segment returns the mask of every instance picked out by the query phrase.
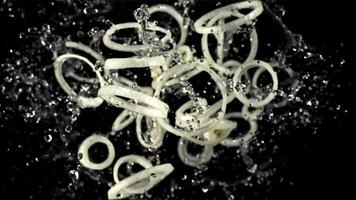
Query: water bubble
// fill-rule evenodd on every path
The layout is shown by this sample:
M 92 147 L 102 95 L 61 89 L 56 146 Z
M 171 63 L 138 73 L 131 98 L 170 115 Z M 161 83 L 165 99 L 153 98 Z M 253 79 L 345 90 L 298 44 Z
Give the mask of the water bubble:
M 52 135 L 50 134 L 48 134 L 44 136 L 44 140 L 48 143 L 50 143 L 52 140 Z
M 134 11 L 134 16 L 137 22 L 138 20 L 138 22 L 147 21 L 149 19 L 150 15 L 148 6 L 146 4 L 142 4 L 139 8 Z

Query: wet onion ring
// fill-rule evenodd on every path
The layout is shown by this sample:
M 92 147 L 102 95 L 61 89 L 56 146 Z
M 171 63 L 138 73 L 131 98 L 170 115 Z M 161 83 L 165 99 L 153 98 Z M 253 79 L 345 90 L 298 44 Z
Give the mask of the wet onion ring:
M 150 14 L 152 14 L 158 12 L 163 12 L 168 14 L 172 16 L 177 22 L 179 26 L 180 30 L 180 38 L 178 43 L 177 46 L 180 46 L 184 44 L 186 40 L 188 33 L 188 29 L 183 23 L 183 18 L 181 14 L 174 8 L 171 6 L 164 4 L 156 4 L 158 5 L 151 6 L 149 9 Z
M 103 41 L 104 45 L 110 49 L 118 51 L 127 52 L 133 52 L 144 51 L 149 50 L 150 46 L 145 44 L 141 45 L 130 45 L 120 44 L 111 40 L 112 35 L 117 31 L 124 29 L 134 28 L 137 29 L 141 29 L 141 25 L 139 23 L 133 22 L 129 22 L 127 23 L 123 23 L 114 25 L 109 28 L 106 32 L 103 37 Z M 162 39 L 159 40 L 163 43 L 165 43 L 171 39 L 171 33 L 170 31 L 160 27 L 154 25 L 149 23 L 147 27 L 147 29 L 157 31 L 159 31 L 166 34 L 165 35 Z
M 150 135 L 152 142 L 151 144 L 146 142 L 142 136 L 142 120 L 144 116 L 142 115 L 138 115 L 136 119 L 136 135 L 140 144 L 146 148 L 152 148 L 156 149 L 160 147 L 162 144 L 163 143 L 164 131 L 158 124 L 155 125 L 157 126 L 152 128 L 153 130 L 149 132 L 153 134 Z M 146 117 L 146 123 L 148 127 L 148 123 L 147 120 L 151 120 L 153 121 L 154 119 Z
M 103 99 L 99 97 L 84 97 L 80 95 L 77 94 L 69 85 L 65 80 L 63 76 L 62 70 L 62 66 L 66 60 L 75 58 L 85 62 L 85 63 L 89 65 L 96 74 L 96 75 L 99 80 L 101 86 L 105 85 L 105 82 L 99 71 L 95 69 L 95 66 L 86 58 L 85 57 L 74 54 L 65 54 L 56 58 L 56 59 L 53 65 L 54 65 L 55 76 L 59 84 L 62 88 L 71 98 L 78 103 L 79 107 L 83 108 L 92 107 L 97 107 L 101 105 L 103 101 Z
M 182 162 L 188 166 L 195 167 L 199 165 L 204 164 L 210 161 L 214 153 L 213 146 L 208 145 L 202 146 L 204 148 L 202 153 L 197 156 L 192 156 L 188 151 L 188 145 L 189 141 L 184 138 L 181 137 L 178 142 L 177 150 L 178 154 L 179 157 Z
M 113 145 L 110 141 L 110 140 L 103 136 L 95 134 L 93 134 L 85 139 L 81 144 L 79 147 L 78 153 L 78 157 L 82 157 L 78 160 L 81 164 L 81 165 L 87 168 L 95 170 L 101 170 L 106 168 L 111 165 L 115 157 L 115 150 Z M 90 162 L 89 153 L 89 148 L 96 143 L 101 143 L 105 144 L 108 149 L 108 155 L 106 159 L 103 162 L 99 163 L 95 163 L 91 161 Z
M 235 72 L 218 64 L 217 63 L 212 57 L 210 51 L 208 47 L 208 35 L 210 34 L 203 34 L 201 41 L 202 51 L 204 56 L 210 63 L 213 67 L 221 73 L 223 73 L 227 75 L 231 75 Z M 250 34 L 251 42 L 251 46 L 250 51 L 248 56 L 243 63 L 250 62 L 255 59 L 256 53 L 257 55 L 258 43 L 258 36 L 255 27 L 253 27 Z M 208 26 L 209 26 L 215 23 L 220 18 L 215 17 L 208 22 Z M 218 16 L 221 17 L 226 17 L 230 15 L 225 15 L 227 16 Z M 225 33 L 219 33 L 219 35 L 223 34 Z M 224 44 L 219 44 L 222 45 Z
M 118 85 L 105 85 L 99 89 L 98 95 L 106 101 L 115 106 L 119 107 L 138 113 L 148 116 L 152 117 L 161 118 L 166 118 L 169 109 L 168 105 L 156 98 L 143 93 L 124 86 Z M 138 103 L 131 103 L 123 99 L 118 97 L 119 96 L 129 98 Z M 137 104 L 139 103 L 144 105 Z
M 123 130 L 125 128 L 129 125 L 135 120 L 136 116 L 129 111 L 127 110 L 123 110 L 118 116 L 113 123 L 112 127 L 112 131 L 114 132 Z
M 201 34 L 217 33 L 221 32 L 225 32 L 235 30 L 241 26 L 241 25 L 250 23 L 253 20 L 259 16 L 263 11 L 263 7 L 261 2 L 259 1 L 242 1 L 244 2 L 240 2 L 232 4 L 216 9 L 207 13 L 202 16 L 194 23 L 195 31 Z M 254 9 L 251 12 L 244 16 L 230 22 L 226 23 L 222 25 L 208 26 L 205 25 L 208 21 L 217 16 L 223 15 L 227 12 L 233 10 L 247 9 L 248 8 Z
M 206 67 L 200 63 L 194 63 L 190 64 L 186 64 L 178 65 L 166 71 L 160 79 L 161 80 L 158 84 L 154 94 L 154 97 L 160 98 L 160 94 L 163 87 L 168 79 L 178 73 L 180 73 L 193 70 L 197 68 L 208 73 L 216 84 L 220 91 L 222 96 L 222 101 L 220 114 L 218 116 L 215 120 L 212 120 L 210 124 L 202 128 L 189 132 L 184 131 L 174 127 L 168 123 L 165 119 L 161 118 L 157 118 L 157 122 L 161 127 L 170 132 L 179 136 L 186 137 L 196 136 L 208 131 L 212 129 L 223 117 L 226 110 L 227 100 L 227 92 L 224 84 L 218 75 L 212 70 Z
M 272 101 L 276 95 L 275 92 L 278 88 L 278 80 L 276 72 L 273 69 L 269 64 L 263 61 L 256 60 L 251 62 L 243 64 L 237 69 L 233 78 L 233 83 L 234 85 L 233 90 L 236 97 L 240 101 L 244 104 L 255 108 L 264 106 Z M 272 78 L 273 83 L 272 88 L 272 90 L 267 97 L 259 101 L 255 99 L 248 99 L 243 91 L 238 91 L 236 88 L 237 84 L 241 83 L 241 79 L 243 75 L 248 70 L 255 67 L 261 67 L 266 69 L 270 74 Z
M 121 181 L 110 188 L 108 192 L 108 199 L 123 199 L 131 196 L 134 194 L 141 194 L 149 190 L 161 181 L 173 171 L 174 167 L 170 164 L 164 164 L 156 166 L 141 171 Z M 139 184 L 140 185 L 135 187 L 135 184 Z M 145 187 L 141 186 L 145 183 Z
M 225 115 L 226 120 L 227 119 L 234 118 L 240 118 L 244 119 L 248 121 L 250 125 L 250 130 L 246 132 L 243 136 L 235 138 L 227 138 L 220 142 L 220 144 L 221 144 L 228 147 L 235 147 L 244 145 L 249 143 L 256 134 L 257 128 L 257 122 L 252 120 L 248 120 L 245 118 L 244 117 L 242 113 L 236 112 L 232 112 L 234 113 L 229 113 Z

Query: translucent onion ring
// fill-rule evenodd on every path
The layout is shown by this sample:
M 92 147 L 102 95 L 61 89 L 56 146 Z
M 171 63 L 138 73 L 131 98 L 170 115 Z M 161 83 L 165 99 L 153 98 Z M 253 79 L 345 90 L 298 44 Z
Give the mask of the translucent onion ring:
M 104 45 L 113 50 L 125 52 L 132 52 L 145 51 L 149 49 L 151 47 L 148 45 L 144 45 L 146 44 L 140 45 L 130 45 L 120 44 L 115 42 L 111 40 L 112 35 L 117 31 L 124 29 L 134 28 L 137 29 L 141 29 L 141 25 L 135 22 L 130 22 L 126 23 L 123 23 L 114 25 L 109 28 L 106 32 L 103 37 L 103 41 Z M 162 43 L 165 43 L 171 39 L 171 33 L 170 31 L 160 27 L 153 25 L 155 24 L 149 23 L 147 27 L 147 29 L 156 31 L 160 31 L 166 35 L 161 39 Z
M 120 157 L 116 162 L 113 169 L 113 176 L 115 183 L 119 183 L 120 181 L 118 176 L 118 172 L 121 165 L 125 163 L 136 163 L 140 165 L 146 169 L 149 168 L 153 167 L 152 163 L 148 160 L 145 158 L 141 156 L 135 155 L 129 155 L 121 157 Z
M 99 89 L 98 95 L 114 106 L 119 107 L 141 114 L 152 117 L 161 118 L 166 118 L 169 109 L 168 105 L 156 98 L 143 93 L 124 86 L 118 85 L 105 85 Z M 131 99 L 138 103 L 131 103 L 117 96 L 120 96 Z M 136 104 L 140 103 L 144 105 Z
M 66 41 L 65 44 L 66 47 L 80 50 L 90 55 L 94 58 L 101 63 L 105 63 L 105 59 L 102 55 L 95 51 L 90 47 L 81 43 L 70 41 Z M 72 71 L 69 71 L 66 75 L 78 81 L 83 82 L 94 84 L 99 83 L 99 80 L 94 78 L 88 78 L 82 77 L 76 74 Z
M 168 14 L 172 16 L 177 22 L 179 26 L 180 30 L 180 38 L 178 43 L 177 46 L 180 46 L 184 44 L 186 40 L 188 33 L 187 27 L 183 25 L 183 18 L 181 14 L 174 8 L 171 6 L 164 4 L 156 4 L 158 5 L 151 6 L 149 9 L 150 14 L 152 14 L 158 12 L 163 12 Z
M 204 56 L 210 63 L 214 69 L 218 70 L 219 72 L 224 74 L 228 76 L 234 74 L 234 71 L 219 65 L 213 59 L 211 55 L 210 51 L 208 47 L 208 35 L 206 34 L 205 33 L 202 37 L 201 46 L 202 44 L 202 51 Z M 252 62 L 250 61 L 254 60 L 257 53 L 258 45 L 258 38 L 257 33 L 255 28 L 253 28 L 250 35 L 251 39 L 251 48 L 248 56 L 244 62 L 242 63 Z
M 130 176 L 121 181 L 110 188 L 108 192 L 108 200 L 117 199 L 123 199 L 131 196 L 134 194 L 141 194 L 150 189 L 161 181 L 172 172 L 174 168 L 171 164 L 167 163 L 168 164 L 164 164 L 148 168 Z M 148 183 L 142 187 L 142 183 L 146 183 L 144 182 Z M 140 187 L 134 186 L 138 184 Z
M 131 112 L 127 110 L 123 110 L 118 116 L 115 120 L 112 126 L 112 131 L 115 132 L 123 130 L 125 128 L 133 122 L 135 121 L 136 115 L 132 114 Z
M 92 107 L 97 107 L 101 105 L 103 101 L 103 99 L 99 97 L 84 97 L 80 95 L 77 95 L 77 94 L 69 85 L 65 80 L 63 76 L 62 69 L 62 67 L 65 61 L 69 59 L 74 58 L 81 60 L 88 64 L 96 74 L 102 87 L 105 83 L 105 82 L 99 71 L 95 69 L 95 66 L 86 58 L 85 57 L 74 54 L 65 54 L 56 58 L 56 59 L 53 65 L 54 65 L 55 76 L 59 84 L 62 88 L 71 98 L 78 103 L 79 107 L 83 108 Z
M 110 141 L 110 140 L 103 136 L 95 134 L 93 134 L 85 139 L 81 144 L 79 147 L 78 153 L 78 157 L 82 157 L 78 160 L 84 167 L 95 170 L 101 170 L 106 168 L 111 165 L 115 157 L 115 150 L 113 145 Z M 108 155 L 106 159 L 103 162 L 99 163 L 94 163 L 90 161 L 89 154 L 89 148 L 96 143 L 101 143 L 105 144 L 108 149 Z
M 188 151 L 188 145 L 189 141 L 183 138 L 180 138 L 178 142 L 177 150 L 178 154 L 179 157 L 182 162 L 188 166 L 195 167 L 199 165 L 204 164 L 210 161 L 214 153 L 213 146 L 207 145 L 203 146 L 203 152 L 197 156 L 192 156 Z
M 245 2 L 240 2 L 228 5 L 214 10 L 207 13 L 201 17 L 194 23 L 195 31 L 201 34 L 217 33 L 221 32 L 225 32 L 234 30 L 240 27 L 241 25 L 250 23 L 253 20 L 259 16 L 263 11 L 263 7 L 261 2 L 259 1 L 243 1 Z M 234 10 L 245 9 L 246 9 L 249 8 L 253 9 L 251 12 L 246 15 L 242 17 L 222 25 L 211 26 L 203 25 L 205 24 L 214 17 L 224 15 L 224 13 Z
M 140 144 L 146 148 L 152 148 L 156 149 L 160 147 L 162 145 L 163 141 L 164 134 L 164 130 L 157 124 L 156 125 L 151 132 L 152 134 L 150 136 L 152 140 L 152 144 L 147 143 L 143 138 L 142 135 L 142 120 L 144 116 L 142 115 L 138 115 L 136 119 L 136 135 Z M 151 118 L 147 119 L 147 117 L 146 116 L 146 122 L 147 124 L 147 120 L 155 120 Z
M 200 63 L 193 63 L 191 64 L 186 64 L 178 65 L 166 71 L 160 79 L 161 80 L 158 84 L 154 94 L 154 98 L 155 97 L 159 98 L 161 91 L 167 80 L 171 77 L 180 73 L 193 70 L 197 68 L 201 69 L 202 71 L 206 71 L 211 77 L 221 92 L 222 98 L 221 111 L 217 118 L 210 123 L 209 125 L 199 129 L 189 132 L 184 131 L 174 127 L 161 118 L 157 118 L 157 123 L 163 128 L 167 131 L 182 137 L 188 137 L 200 135 L 203 133 L 207 132 L 213 128 L 223 117 L 225 113 L 226 109 L 227 101 L 227 92 L 225 86 L 223 82 L 217 74 L 212 70 L 206 67 Z
M 90 47 L 81 43 L 79 43 L 71 41 L 66 41 L 65 44 L 66 47 L 71 48 L 77 49 L 82 51 L 90 55 L 98 61 L 104 64 L 105 60 L 104 56 L 95 51 Z
M 248 120 L 245 118 L 244 117 L 242 113 L 236 112 L 232 112 L 234 113 L 229 113 L 225 115 L 226 120 L 227 119 L 234 118 L 240 118 L 244 119 L 248 121 L 250 125 L 250 130 L 243 135 L 243 136 L 235 138 L 227 138 L 220 142 L 220 144 L 221 144 L 228 147 L 235 147 L 245 145 L 249 143 L 253 138 L 256 134 L 257 128 L 257 122 L 252 120 Z
M 265 70 L 264 68 L 259 68 L 254 74 L 253 78 L 252 79 L 252 86 L 257 88 L 258 87 L 257 83 L 260 76 Z M 291 79 L 295 74 L 295 73 L 291 68 L 287 67 L 282 67 L 276 63 L 275 62 L 272 66 L 283 70 L 288 74 Z M 271 102 L 273 103 L 268 105 L 271 105 L 277 108 L 285 106 L 288 102 L 288 99 L 285 99 L 279 102 Z M 295 79 L 292 84 L 291 87 L 293 92 L 297 88 L 299 83 L 298 79 Z
M 264 106 L 273 100 L 275 96 L 276 95 L 274 91 L 278 90 L 278 80 L 276 72 L 273 69 L 269 64 L 263 61 L 256 60 L 251 62 L 242 64 L 236 71 L 233 80 L 234 87 L 233 88 L 234 93 L 237 99 L 239 99 L 243 104 L 248 105 L 255 108 Z M 244 92 L 236 90 L 236 86 L 241 82 L 242 75 L 248 70 L 255 67 L 261 67 L 266 69 L 270 74 L 272 78 L 273 83 L 272 90 L 267 97 L 262 100 L 259 101 L 254 99 L 249 99 L 245 96 Z

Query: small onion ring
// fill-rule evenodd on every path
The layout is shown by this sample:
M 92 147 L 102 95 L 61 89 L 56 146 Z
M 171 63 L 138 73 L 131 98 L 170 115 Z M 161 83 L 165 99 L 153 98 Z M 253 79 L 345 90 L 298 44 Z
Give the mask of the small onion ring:
M 115 150 L 113 145 L 108 138 L 105 137 L 100 135 L 94 134 L 85 139 L 79 146 L 78 155 L 82 155 L 82 158 L 78 160 L 84 167 L 95 170 L 101 170 L 106 168 L 111 165 L 115 157 Z M 106 159 L 103 162 L 99 163 L 94 163 L 90 161 L 89 154 L 89 148 L 96 143 L 102 143 L 106 145 L 108 149 L 108 155 Z
M 179 157 L 182 162 L 188 166 L 195 167 L 199 165 L 204 164 L 210 161 L 214 153 L 213 146 L 208 145 L 204 145 L 203 147 L 204 149 L 202 153 L 198 156 L 192 156 L 188 151 L 188 145 L 189 141 L 184 138 L 181 137 L 178 142 L 177 150 L 178 154 Z
M 121 165 L 125 163 L 130 163 L 130 162 L 139 164 L 140 165 L 146 169 L 149 168 L 153 167 L 152 163 L 148 160 L 145 158 L 141 156 L 135 155 L 129 155 L 121 157 L 120 157 L 116 162 L 113 169 L 113 176 L 115 183 L 119 183 L 120 181 L 118 176 L 118 172 Z
M 257 83 L 260 76 L 265 70 L 264 68 L 259 68 L 254 74 L 253 78 L 252 79 L 252 86 L 257 88 L 258 87 Z M 287 67 L 282 67 L 276 63 L 275 63 L 271 66 L 284 70 L 290 77 L 291 79 L 295 74 L 295 73 L 291 68 Z M 279 108 L 284 106 L 288 103 L 288 99 L 285 99 L 279 102 L 272 102 L 272 104 L 269 104 L 276 108 Z M 295 79 L 291 86 L 293 92 L 298 86 L 298 82 L 299 83 L 298 79 Z
M 234 87 L 233 88 L 234 93 L 237 99 L 243 103 L 243 104 L 248 105 L 255 108 L 264 106 L 273 100 L 276 95 L 274 91 L 278 90 L 278 80 L 276 72 L 273 69 L 269 64 L 263 61 L 256 60 L 251 62 L 243 64 L 237 69 L 233 78 Z M 255 67 L 261 67 L 266 69 L 270 74 L 272 78 L 273 83 L 272 90 L 273 90 L 267 97 L 262 100 L 259 101 L 254 99 L 248 99 L 242 91 L 237 91 L 236 88 L 237 84 L 241 82 L 242 75 L 248 70 Z
M 174 168 L 171 164 L 167 163 L 168 164 L 164 164 L 148 168 L 130 176 L 121 181 L 110 188 L 108 192 L 108 199 L 112 200 L 113 199 L 123 199 L 131 196 L 134 194 L 141 194 L 149 190 L 154 186 L 164 179 L 167 176 L 174 170 Z M 143 181 L 148 181 L 148 182 L 143 188 L 142 186 Z M 139 184 L 141 186 L 140 188 L 134 187 L 135 185 Z

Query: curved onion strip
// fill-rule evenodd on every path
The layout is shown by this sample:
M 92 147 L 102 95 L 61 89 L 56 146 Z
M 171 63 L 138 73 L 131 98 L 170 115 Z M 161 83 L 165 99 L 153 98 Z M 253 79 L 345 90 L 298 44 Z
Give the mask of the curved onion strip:
M 145 158 L 141 156 L 135 155 L 129 155 L 121 157 L 120 157 L 116 162 L 113 169 L 113 176 L 115 183 L 119 183 L 120 182 L 118 174 L 119 169 L 122 164 L 127 163 L 136 163 L 140 165 L 146 169 L 152 167 L 153 167 L 152 163 L 148 160 Z
M 203 146 L 203 152 L 197 156 L 195 156 L 191 155 L 188 151 L 188 145 L 189 141 L 183 138 L 180 138 L 178 142 L 177 150 L 179 157 L 182 162 L 188 166 L 195 167 L 199 165 L 204 164 L 210 161 L 213 155 L 214 151 L 212 146 L 207 145 Z
M 180 38 L 178 43 L 177 46 L 180 46 L 184 44 L 186 40 L 188 33 L 188 27 L 183 25 L 183 18 L 181 14 L 174 8 L 171 6 L 164 4 L 156 4 L 158 5 L 151 6 L 149 9 L 150 14 L 152 14 L 158 12 L 163 12 L 168 14 L 172 16 L 177 22 L 179 26 L 180 30 Z
M 195 106 L 199 106 L 202 108 L 207 107 L 208 104 L 206 99 L 200 98 L 195 99 L 197 100 L 192 100 L 188 101 L 182 105 L 182 106 L 177 109 L 175 115 L 176 115 L 175 120 L 176 118 L 175 124 L 180 127 L 182 128 L 186 128 L 193 123 L 194 124 L 198 122 L 196 121 L 195 121 L 199 116 L 199 112 L 197 109 L 195 112 L 186 114 L 185 111 L 189 110 L 190 109 L 195 108 Z M 187 121 L 188 121 L 191 123 L 188 125 Z M 198 127 L 198 125 L 195 126 L 193 125 L 194 127 Z
M 108 199 L 123 199 L 131 196 L 134 194 L 141 194 L 150 189 L 161 181 L 172 172 L 175 168 L 170 164 L 168 163 L 148 168 L 128 177 L 111 187 L 108 192 Z
M 150 46 L 145 44 L 141 45 L 136 45 L 120 44 L 111 40 L 113 34 L 117 31 L 130 28 L 141 29 L 141 25 L 135 22 L 129 22 L 127 23 L 123 23 L 114 25 L 109 28 L 106 32 L 103 37 L 103 41 L 104 45 L 113 50 L 125 52 L 133 52 L 144 51 L 149 50 Z M 165 36 L 159 40 L 163 43 L 165 43 L 171 39 L 171 33 L 170 31 L 160 27 L 156 26 L 153 24 L 149 23 L 147 27 L 147 29 L 161 32 L 165 34 Z
M 85 139 L 81 144 L 79 147 L 78 153 L 78 157 L 82 157 L 78 160 L 84 167 L 95 170 L 101 170 L 106 168 L 111 165 L 115 157 L 115 150 L 113 144 L 105 137 L 100 135 L 94 134 Z M 105 144 L 108 149 L 108 155 L 106 159 L 103 162 L 99 163 L 95 163 L 91 161 L 90 160 L 89 152 L 89 148 L 96 143 L 101 143 Z
M 187 65 L 188 64 L 178 65 L 172 68 L 165 72 L 161 78 L 161 82 L 157 86 L 154 96 L 158 98 L 160 97 L 160 93 L 167 80 L 178 73 L 192 70 L 198 68 L 209 73 L 211 77 L 221 92 L 222 98 L 221 111 L 217 118 L 211 121 L 209 125 L 193 131 L 189 132 L 184 131 L 180 129 L 176 128 L 171 125 L 165 120 L 161 118 L 157 118 L 157 122 L 161 127 L 170 132 L 179 136 L 187 137 L 201 135 L 201 134 L 210 130 L 222 119 L 224 115 L 226 110 L 227 100 L 227 92 L 223 82 L 217 74 L 212 70 L 199 63 L 194 63 Z
M 105 58 L 102 55 L 95 51 L 90 47 L 81 43 L 70 41 L 66 41 L 65 44 L 66 47 L 80 50 L 90 55 L 98 61 L 103 64 L 105 62 Z M 75 80 L 88 83 L 95 84 L 99 83 L 99 80 L 96 78 L 90 78 L 82 77 L 74 73 L 74 71 L 70 71 L 65 75 L 72 78 Z
M 106 60 L 104 65 L 104 69 L 107 70 L 119 69 L 134 68 L 140 68 L 154 66 L 162 66 L 166 64 L 166 61 L 163 55 L 159 56 L 149 57 L 140 57 L 120 58 L 111 58 Z
M 90 47 L 81 43 L 70 41 L 66 41 L 65 44 L 66 47 L 71 48 L 77 49 L 82 51 L 90 55 L 98 61 L 102 63 L 106 62 L 104 56 L 95 51 Z
M 236 97 L 240 101 L 244 104 L 255 108 L 264 106 L 272 101 L 276 95 L 275 92 L 278 88 L 278 80 L 276 72 L 273 69 L 269 64 L 263 61 L 256 60 L 251 62 L 243 64 L 237 69 L 233 78 L 234 87 L 233 88 L 234 93 Z M 267 97 L 261 100 L 252 99 L 248 99 L 243 91 L 238 91 L 236 88 L 237 84 L 240 84 L 242 76 L 250 69 L 255 67 L 261 67 L 266 69 L 270 74 L 272 78 L 273 83 L 272 90 Z
M 55 60 L 54 65 L 55 76 L 59 84 L 66 93 L 72 98 L 76 101 L 81 108 L 92 107 L 98 107 L 103 101 L 103 99 L 99 97 L 93 97 L 95 98 L 88 97 L 84 97 L 80 95 L 77 95 L 77 94 L 69 85 L 65 80 L 63 76 L 62 69 L 63 63 L 69 59 L 73 59 L 74 58 L 83 61 L 89 65 L 96 74 L 102 87 L 105 83 L 105 82 L 101 75 L 99 71 L 96 70 L 94 64 L 91 63 L 87 58 L 74 54 L 65 54 L 60 56 Z
M 169 109 L 168 105 L 156 98 L 148 95 L 144 93 L 136 91 L 130 88 L 118 85 L 106 85 L 99 89 L 98 95 L 114 106 L 119 107 L 148 116 L 153 117 L 162 118 L 166 118 Z M 117 96 L 128 98 L 138 103 L 131 103 Z
M 160 147 L 162 145 L 164 134 L 164 130 L 157 124 L 155 124 L 152 128 L 151 126 L 152 130 L 148 133 L 150 133 L 150 142 L 152 143 L 147 143 L 147 142 L 142 136 L 142 120 L 144 116 L 142 115 L 138 115 L 136 119 L 136 135 L 140 144 L 146 148 L 152 148 L 156 149 Z M 146 116 L 146 123 L 148 127 L 149 125 L 148 120 L 152 120 L 153 121 L 153 119 L 151 118 L 147 118 Z M 155 123 L 156 122 L 151 122 L 151 123 Z
M 118 116 L 115 120 L 112 126 L 112 131 L 114 132 L 123 130 L 125 128 L 133 122 L 135 121 L 136 115 L 127 110 L 123 110 Z
M 209 62 L 213 67 L 221 73 L 228 75 L 232 75 L 234 71 L 224 67 L 217 63 L 212 57 L 210 51 L 208 47 L 208 35 L 210 34 L 203 34 L 201 41 L 203 55 Z M 250 34 L 251 42 L 251 46 L 250 51 L 248 56 L 243 63 L 249 62 L 255 59 L 256 53 L 257 55 L 258 43 L 258 38 L 257 33 L 255 28 L 253 27 Z M 215 17 L 210 20 L 207 25 L 210 26 L 214 24 L 218 20 L 222 18 L 230 17 L 231 15 L 235 16 L 237 14 L 233 13 L 225 13 L 223 14 Z M 221 52 L 218 56 L 218 58 L 222 59 L 223 55 L 222 54 L 222 50 L 220 49 L 219 51 L 219 47 L 222 48 L 223 50 L 223 43 L 221 43 L 221 40 L 223 40 L 224 33 L 218 33 L 218 43 L 218 53 Z
M 263 11 L 263 7 L 261 2 L 259 1 L 244 1 L 242 2 L 234 3 L 214 10 L 205 14 L 197 20 L 194 24 L 195 29 L 197 33 L 204 34 L 224 32 L 235 30 L 241 26 L 249 23 L 260 15 Z M 226 23 L 222 25 L 209 26 L 205 25 L 208 21 L 215 17 L 221 16 L 221 15 L 232 10 L 236 10 L 237 11 L 241 9 L 246 9 L 248 8 L 253 9 L 251 12 L 244 16 L 230 22 Z
M 252 86 L 256 88 L 258 88 L 258 87 L 257 83 L 260 76 L 266 69 L 262 68 L 259 68 L 254 74 L 253 78 L 252 79 Z M 290 78 L 294 77 L 295 73 L 291 68 L 285 67 L 281 67 L 280 65 L 274 64 L 273 63 L 273 67 L 275 67 L 283 70 L 288 74 Z M 288 102 L 288 99 L 283 99 L 282 101 L 278 102 L 272 102 L 270 105 L 274 106 L 272 107 L 277 107 L 277 108 L 285 106 Z M 292 91 L 296 91 L 297 86 L 298 88 L 298 83 L 299 83 L 298 79 L 293 80 L 293 83 L 291 83 L 291 87 Z

